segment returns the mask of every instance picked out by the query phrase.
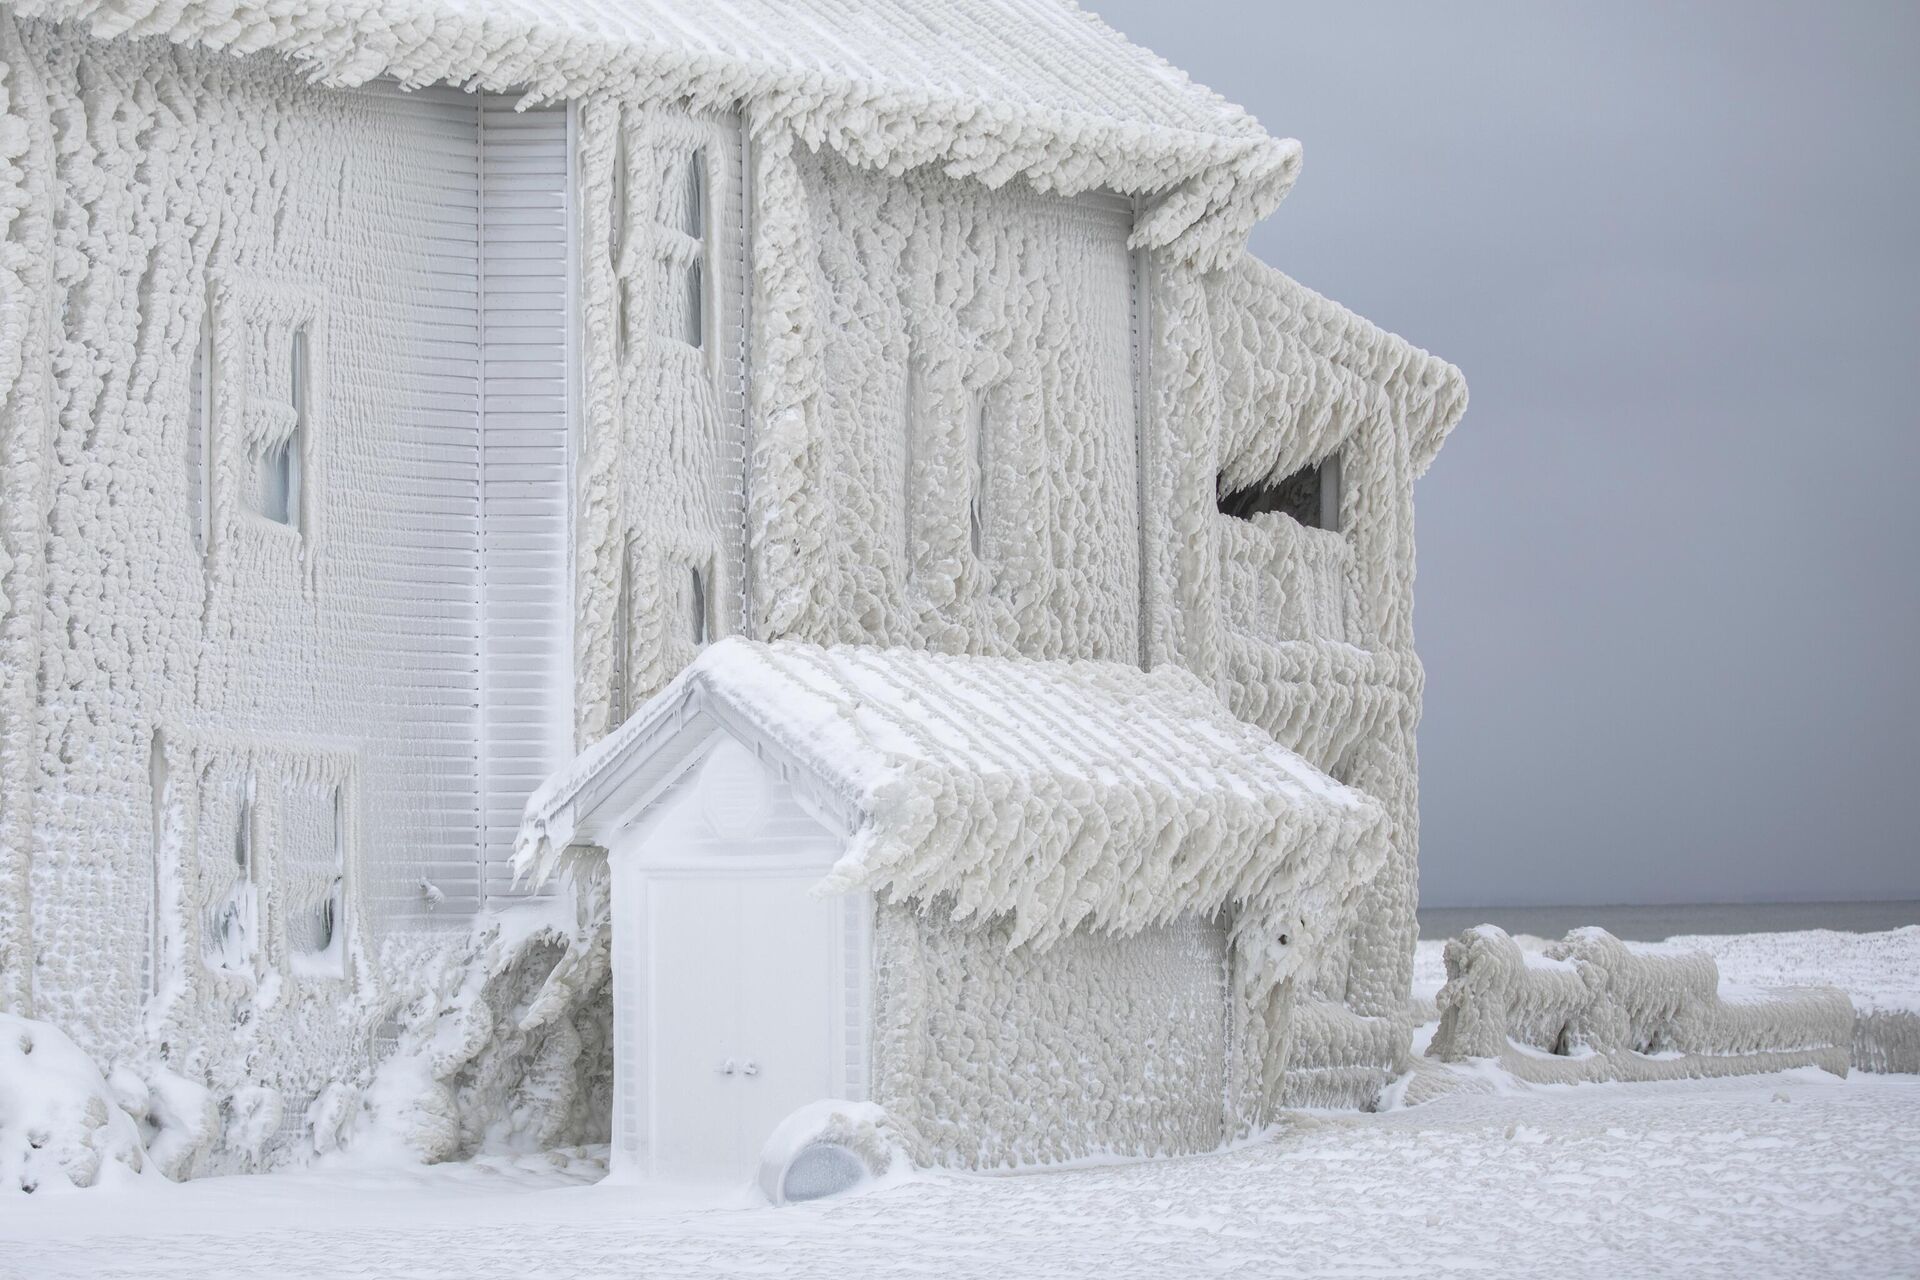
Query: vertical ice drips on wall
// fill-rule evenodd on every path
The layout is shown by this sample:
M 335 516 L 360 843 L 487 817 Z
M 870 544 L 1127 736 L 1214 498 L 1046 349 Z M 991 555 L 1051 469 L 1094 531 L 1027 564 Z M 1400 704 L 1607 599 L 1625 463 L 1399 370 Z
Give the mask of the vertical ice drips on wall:
M 187 1166 L 210 1171 L 298 1153 L 308 1101 L 363 1084 L 386 999 L 376 955 L 381 941 L 462 922 L 478 884 L 472 723 L 477 549 L 474 392 L 462 355 L 475 337 L 434 283 L 477 238 L 451 223 L 473 215 L 444 139 L 475 119 L 470 96 L 317 89 L 283 62 L 221 58 L 156 43 L 106 43 L 0 17 L 0 729 L 0 1003 L 35 1014 L 61 1027 L 100 1062 L 191 1081 L 235 1124 L 235 1146 L 196 1136 Z M 436 919 L 419 900 L 424 875 L 456 905 Z
M 755 312 L 757 394 L 751 497 L 757 621 L 764 637 L 903 645 L 953 652 L 1136 660 L 1139 647 L 1138 499 L 1130 326 L 1130 207 L 1124 202 L 1070 202 L 1015 190 L 994 192 L 924 171 L 895 178 L 854 169 L 829 156 L 797 154 L 772 139 L 761 147 Z
M 1215 680 L 1231 707 L 1318 766 L 1383 801 L 1393 824 L 1392 854 L 1373 885 L 1353 938 L 1331 951 L 1304 990 L 1290 1030 L 1292 1070 L 1278 1100 L 1363 1105 L 1405 1058 L 1404 1006 L 1415 934 L 1417 801 L 1415 743 L 1422 679 L 1411 628 L 1413 557 L 1412 482 L 1465 407 L 1465 386 L 1454 369 L 1249 258 L 1229 270 L 1199 275 L 1180 263 L 1158 260 L 1154 283 L 1148 463 L 1151 650 Z M 1217 494 L 1282 479 L 1334 456 L 1340 467 L 1337 531 L 1309 528 L 1278 512 L 1240 519 L 1216 510 Z
M 460 389 L 467 337 L 429 315 L 420 264 L 453 254 L 466 229 L 437 229 L 406 196 L 446 158 L 421 123 L 460 98 L 319 89 L 289 65 L 138 42 L 105 43 L 0 18 L 0 1003 L 59 1022 L 92 1054 L 212 1087 L 177 1107 L 178 1168 L 248 1167 L 273 1153 L 272 1119 L 336 1141 L 391 1001 L 381 987 L 375 932 L 415 959 L 477 899 L 477 791 L 465 738 L 474 698 L 475 513 L 464 502 L 475 413 Z M 733 120 L 648 105 L 633 81 L 582 104 L 579 135 L 583 395 L 575 537 L 575 734 L 589 743 L 747 614 L 755 635 L 1015 656 L 1180 662 L 1217 687 L 1240 715 L 1389 805 L 1396 849 L 1355 940 L 1269 1012 L 1299 1061 L 1339 1068 L 1347 1098 L 1382 1068 L 1411 934 L 1414 729 L 1421 676 L 1410 646 L 1411 482 L 1460 408 L 1457 374 L 1260 267 L 1201 273 L 1232 257 L 1231 230 L 1289 177 L 1293 153 L 1259 138 L 1180 155 L 1152 131 L 1091 135 L 926 118 L 892 97 L 867 110 L 795 96 L 758 109 L 750 157 Z M 1225 523 L 1216 487 L 1277 477 L 1335 450 L 1348 471 L 1340 532 Z M 451 19 L 401 49 L 331 46 L 315 55 L 341 80 L 457 62 Z M 591 1051 L 597 982 L 573 984 L 563 1032 L 521 1039 L 504 1060 L 563 1076 Z M 479 1062 L 550 955 L 487 952 L 503 1010 L 458 1022 Z M 1176 247 L 1149 259 L 1145 439 L 1137 436 L 1130 238 Z M 451 1150 L 466 1149 L 509 1070 L 463 1066 L 467 1099 Z M 529 50 L 486 71 L 524 73 L 539 93 L 602 82 Z M 1164 194 L 1137 225 L 1130 201 L 1055 198 L 1105 182 Z M 1073 988 L 1080 969 L 1030 965 L 1036 1009 Z M 248 40 L 309 42 L 317 9 L 279 30 L 248 10 Z M 207 1105 L 235 1125 L 229 1149 L 207 1136 Z M 949 1037 L 926 1070 L 949 1071 L 968 1049 Z M 736 385 L 750 316 L 753 385 Z M 751 234 L 755 274 L 739 278 L 739 237 Z M 751 170 L 752 218 L 739 218 L 741 169 Z M 578 1116 L 580 1092 L 536 1091 Z M 180 33 L 215 39 L 189 6 Z M 754 427 L 743 499 L 742 417 Z M 347 816 L 323 832 L 331 787 Z
M 51 409 L 49 380 L 41 374 L 51 357 L 51 311 L 45 302 L 52 247 L 52 142 L 39 68 L 11 14 L 0 12 L 0 1008 L 30 1016 L 34 1008 L 29 850 L 34 846 L 32 810 L 40 779 L 38 725 L 40 610 L 45 574 L 42 499 L 50 462 L 45 455 Z
M 581 746 L 595 740 L 670 679 L 708 639 L 734 630 L 744 567 L 737 559 L 740 539 L 727 525 L 739 520 L 741 405 L 727 383 L 742 376 L 739 253 L 738 128 L 731 120 L 639 108 L 600 98 L 582 108 L 579 146 L 581 271 L 586 394 L 580 456 L 576 556 L 577 599 L 582 602 L 575 643 L 576 725 Z

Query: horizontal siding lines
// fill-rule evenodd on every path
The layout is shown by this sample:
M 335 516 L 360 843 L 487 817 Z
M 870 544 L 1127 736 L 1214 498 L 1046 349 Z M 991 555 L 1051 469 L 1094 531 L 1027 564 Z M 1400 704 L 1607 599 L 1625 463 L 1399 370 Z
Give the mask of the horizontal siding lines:
M 482 670 L 478 599 L 482 581 L 480 412 L 483 398 L 479 128 L 475 96 L 447 89 L 406 92 L 386 84 L 346 91 L 374 137 L 404 140 L 404 179 L 376 196 L 383 218 L 405 229 L 404 250 L 379 277 L 353 282 L 355 306 L 383 331 L 405 332 L 407 341 L 359 375 L 358 393 L 371 403 L 405 407 L 392 414 L 371 474 L 361 477 L 380 509 L 380 541 L 359 551 L 359 566 L 380 580 L 388 608 L 363 622 L 364 640 L 386 663 L 372 675 L 376 699 L 389 705 L 386 731 L 372 741 L 370 886 L 376 912 L 389 927 L 457 926 L 482 900 L 475 854 L 484 828 L 476 743 Z M 435 903 L 422 882 L 442 895 Z
M 571 755 L 570 530 L 568 125 L 564 107 L 515 112 L 508 97 L 486 97 L 479 113 L 482 146 L 480 314 L 482 321 L 482 464 L 481 644 L 482 668 L 480 771 L 482 798 L 481 892 L 488 901 L 525 895 L 512 884 L 511 853 L 525 799 Z

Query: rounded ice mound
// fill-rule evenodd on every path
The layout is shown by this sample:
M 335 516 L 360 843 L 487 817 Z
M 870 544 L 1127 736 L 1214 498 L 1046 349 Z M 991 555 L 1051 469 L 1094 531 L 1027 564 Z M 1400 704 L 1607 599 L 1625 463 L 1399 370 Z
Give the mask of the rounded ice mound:
M 141 1174 L 147 1164 L 137 1125 L 121 1108 L 94 1062 L 60 1030 L 48 1024 L 0 1012 L 0 1195 L 87 1187 Z
M 827 1100 L 810 1104 L 795 1111 L 775 1129 L 762 1148 L 758 1186 L 774 1205 L 796 1203 L 844 1193 L 876 1180 L 905 1162 L 905 1155 L 893 1125 L 883 1108 L 874 1103 Z

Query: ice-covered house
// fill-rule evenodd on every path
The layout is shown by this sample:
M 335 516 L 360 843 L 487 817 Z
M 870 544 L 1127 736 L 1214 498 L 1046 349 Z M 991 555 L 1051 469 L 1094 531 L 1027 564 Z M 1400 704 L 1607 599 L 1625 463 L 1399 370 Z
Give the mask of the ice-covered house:
M 1055 1 L 301 0 L 4 0 L 0 36 L 0 1007 L 62 1029 L 102 1066 L 169 1172 L 260 1167 L 338 1144 L 368 1110 L 402 1124 L 423 1153 L 605 1138 L 612 1104 L 612 1006 L 640 945 L 656 968 L 681 954 L 606 926 L 610 876 L 642 885 L 699 842 L 791 834 L 804 879 L 831 865 L 848 894 L 819 1008 L 839 1093 L 881 1103 L 918 1159 L 983 1164 L 1206 1149 L 1288 1103 L 1364 1106 L 1407 1059 L 1416 844 L 1412 487 L 1466 404 L 1459 372 L 1244 255 L 1245 233 L 1286 195 L 1301 151 L 1084 13 Z M 524 844 L 574 868 L 541 888 L 512 865 L 527 801 L 549 776 Z M 715 890 L 700 909 L 729 929 L 760 908 Z M 839 752 L 819 745 L 871 719 L 897 736 Z

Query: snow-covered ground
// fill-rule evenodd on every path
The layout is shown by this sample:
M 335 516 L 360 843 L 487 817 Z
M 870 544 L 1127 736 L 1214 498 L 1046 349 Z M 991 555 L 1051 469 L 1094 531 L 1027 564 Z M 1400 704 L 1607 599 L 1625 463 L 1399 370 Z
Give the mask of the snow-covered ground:
M 103 1189 L 0 1203 L 0 1276 L 300 1277 L 317 1276 L 988 1276 L 1332 1276 L 1535 1275 L 1920 1276 L 1920 1077 L 1803 1071 L 1765 1077 L 1652 1084 L 1512 1088 L 1378 1114 L 1295 1113 L 1264 1139 L 1216 1156 L 998 1177 L 923 1175 L 844 1199 L 773 1210 L 742 1191 L 721 1201 L 601 1184 L 595 1152 L 416 1169 L 338 1165 L 300 1173 Z M 1863 967 L 1828 971 L 1843 984 L 1920 990 L 1914 938 L 1823 944 Z M 1730 981 L 1781 981 L 1788 967 L 1761 973 L 1733 957 L 1813 954 L 1799 934 L 1768 942 L 1713 939 Z

